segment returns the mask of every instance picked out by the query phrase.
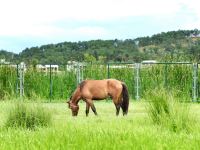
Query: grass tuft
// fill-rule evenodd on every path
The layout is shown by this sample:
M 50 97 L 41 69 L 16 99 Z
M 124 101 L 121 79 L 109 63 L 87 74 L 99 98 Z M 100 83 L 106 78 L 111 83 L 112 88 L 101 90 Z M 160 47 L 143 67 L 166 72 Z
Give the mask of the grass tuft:
M 194 124 L 195 121 L 193 117 L 190 113 L 190 108 L 189 104 L 183 103 L 182 104 L 178 98 L 175 98 L 174 94 L 172 92 L 168 92 L 163 88 L 159 89 L 156 89 L 150 92 L 147 92 L 146 94 L 146 98 L 147 100 L 147 95 L 149 101 L 147 109 L 149 114 L 150 119 L 152 120 L 154 124 L 160 125 L 164 127 L 166 127 L 170 130 L 174 132 L 178 132 L 184 130 L 187 132 L 189 132 Z
M 38 127 L 45 127 L 50 125 L 51 123 L 51 113 L 46 110 L 41 106 L 38 105 L 40 104 L 31 104 L 20 102 L 21 103 L 16 103 L 10 112 L 7 120 L 5 126 L 8 127 L 21 128 L 30 129 L 32 130 L 37 128 Z

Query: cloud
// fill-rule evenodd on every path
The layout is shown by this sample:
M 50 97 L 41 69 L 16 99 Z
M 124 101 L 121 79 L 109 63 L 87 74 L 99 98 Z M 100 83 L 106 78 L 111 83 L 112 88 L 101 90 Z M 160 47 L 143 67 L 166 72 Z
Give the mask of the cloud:
M 56 30 L 58 34 L 62 30 L 57 27 L 52 26 L 52 24 L 58 21 L 66 20 L 73 21 L 100 21 L 98 22 L 114 20 L 121 18 L 140 16 L 154 16 L 158 17 L 167 16 L 172 16 L 180 11 L 183 5 L 186 6 L 198 16 L 198 20 L 200 20 L 200 12 L 197 5 L 195 0 L 190 1 L 184 0 L 170 0 L 166 1 L 154 0 L 150 1 L 146 0 L 142 0 L 138 1 L 134 0 L 74 0 L 17 0 L 7 0 L 1 2 L 0 9 L 0 16 L 1 20 L 0 29 L 0 35 L 32 35 L 34 36 L 38 34 L 38 36 L 43 34 L 54 33 Z
M 179 7 L 177 2 L 172 0 L 165 1 L 155 0 L 150 1 L 146 0 L 134 1 L 136 0 L 76 0 L 17 0 L 19 1 L 13 0 L 8 0 L 1 2 L 1 17 L 5 22 L 8 18 L 12 18 L 13 21 L 21 22 L 33 22 L 37 21 L 42 22 L 49 22 L 58 20 L 63 19 L 69 19 L 71 18 L 81 20 L 81 19 L 86 20 L 84 19 L 93 20 L 103 20 L 121 17 L 133 16 L 144 15 L 161 14 L 172 13 L 176 12 L 177 8 Z
M 139 36 L 146 36 L 150 34 L 155 34 L 159 32 L 172 30 L 200 28 L 200 14 L 198 2 L 197 0 L 169 0 L 165 1 L 157 0 L 113 0 L 16 0 L 6 0 L 0 2 L 0 17 L 1 21 L 0 26 L 0 37 L 1 48 L 5 49 L 9 45 L 13 43 L 12 48 L 16 45 L 17 49 L 21 46 L 21 49 L 24 49 L 24 45 L 29 46 L 36 45 L 38 44 L 51 42 L 74 41 L 96 39 L 106 39 L 117 38 L 121 39 L 128 38 L 135 38 Z M 6 37 L 9 37 L 9 43 L 8 42 Z M 29 43 L 25 41 L 28 39 Z

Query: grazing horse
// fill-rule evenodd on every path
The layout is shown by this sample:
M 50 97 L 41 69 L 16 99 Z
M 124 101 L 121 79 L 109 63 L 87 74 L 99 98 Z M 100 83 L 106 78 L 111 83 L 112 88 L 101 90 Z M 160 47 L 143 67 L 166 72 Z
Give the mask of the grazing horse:
M 72 116 L 77 116 L 78 114 L 79 107 L 78 104 L 79 100 L 83 99 L 86 103 L 86 116 L 88 116 L 90 106 L 95 115 L 97 115 L 97 112 L 95 107 L 93 103 L 93 100 L 102 100 L 108 98 L 106 97 L 111 97 L 116 108 L 116 115 L 119 115 L 120 107 L 121 107 L 123 111 L 123 115 L 125 115 L 128 113 L 129 101 L 129 96 L 127 86 L 122 82 L 118 80 L 114 79 L 105 79 L 103 80 L 85 80 L 80 83 L 72 95 L 70 99 L 67 103 L 72 112 Z

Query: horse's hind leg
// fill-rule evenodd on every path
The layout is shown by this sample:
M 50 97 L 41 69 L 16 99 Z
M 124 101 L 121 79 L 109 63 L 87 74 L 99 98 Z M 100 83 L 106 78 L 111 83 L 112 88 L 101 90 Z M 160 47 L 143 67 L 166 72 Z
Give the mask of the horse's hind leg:
M 86 102 L 86 116 L 88 116 L 89 112 L 90 105 L 88 105 L 90 104 Z
M 118 117 L 120 109 L 120 105 L 119 104 L 115 104 L 116 110 L 116 114 Z
M 120 111 L 121 103 L 120 97 L 113 97 L 113 103 L 115 104 L 116 110 L 116 115 L 118 116 Z
M 94 105 L 92 100 L 91 99 L 87 99 L 86 101 L 91 107 L 91 108 L 95 115 L 97 115 L 96 109 Z

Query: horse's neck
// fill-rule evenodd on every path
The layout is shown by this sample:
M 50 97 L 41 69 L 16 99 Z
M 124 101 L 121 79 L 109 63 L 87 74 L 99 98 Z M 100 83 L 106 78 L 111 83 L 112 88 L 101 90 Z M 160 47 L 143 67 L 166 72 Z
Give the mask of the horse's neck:
M 71 99 L 74 104 L 77 104 L 81 97 L 80 92 L 80 88 L 78 87 L 73 94 L 72 99 Z

